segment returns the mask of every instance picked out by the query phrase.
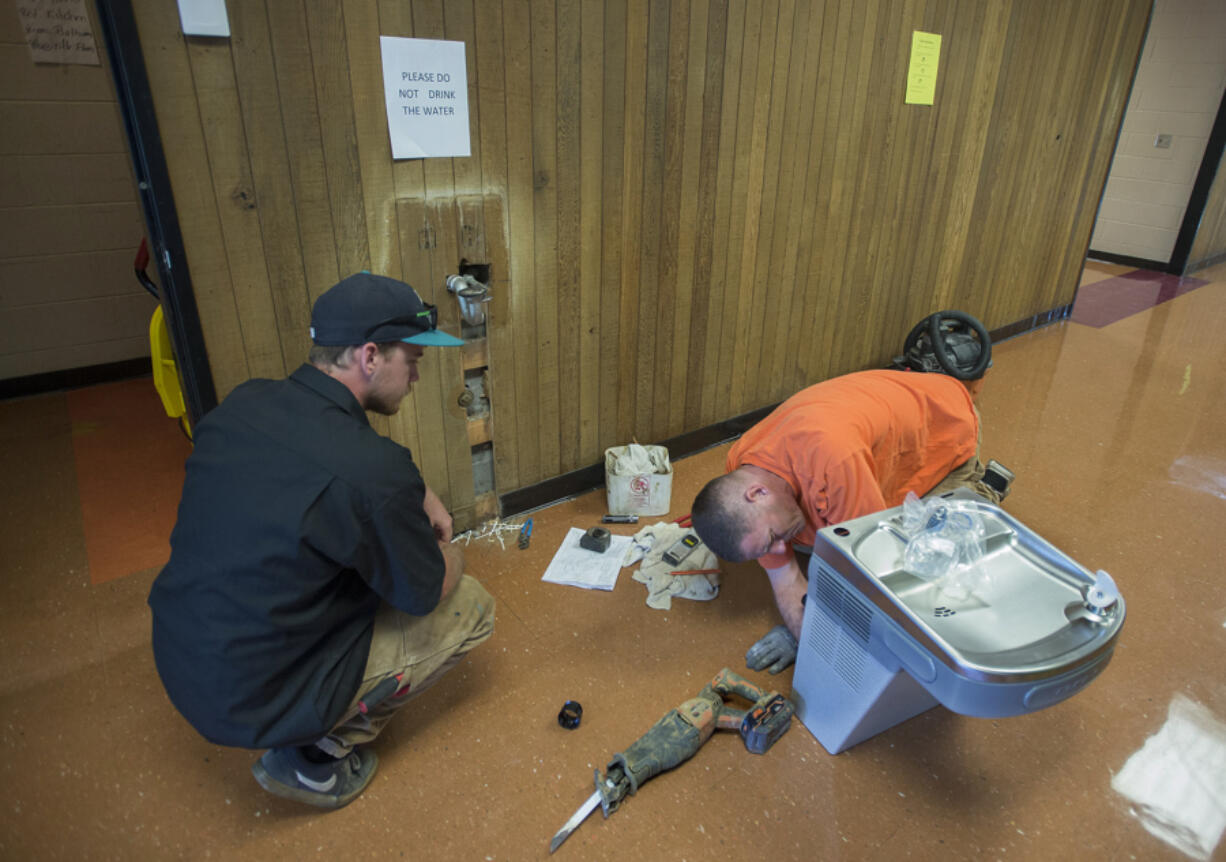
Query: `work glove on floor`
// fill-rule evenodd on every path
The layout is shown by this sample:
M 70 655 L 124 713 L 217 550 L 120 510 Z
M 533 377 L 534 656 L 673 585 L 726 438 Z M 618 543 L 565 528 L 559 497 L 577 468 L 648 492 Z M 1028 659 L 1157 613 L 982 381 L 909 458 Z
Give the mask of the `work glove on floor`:
M 747 651 L 745 658 L 747 667 L 755 671 L 766 669 L 772 674 L 778 674 L 794 662 L 797 655 L 797 641 L 785 626 L 777 625 Z

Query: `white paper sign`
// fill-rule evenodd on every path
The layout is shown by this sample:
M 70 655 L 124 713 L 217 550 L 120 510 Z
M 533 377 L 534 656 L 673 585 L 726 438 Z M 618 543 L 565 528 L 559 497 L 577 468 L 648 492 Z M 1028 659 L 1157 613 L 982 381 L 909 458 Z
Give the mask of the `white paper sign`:
M 185 35 L 217 37 L 227 37 L 231 35 L 227 12 L 224 0 L 178 0 L 182 32 Z
M 386 104 L 393 159 L 471 156 L 468 115 L 465 43 L 459 42 L 381 36 L 381 46 Z

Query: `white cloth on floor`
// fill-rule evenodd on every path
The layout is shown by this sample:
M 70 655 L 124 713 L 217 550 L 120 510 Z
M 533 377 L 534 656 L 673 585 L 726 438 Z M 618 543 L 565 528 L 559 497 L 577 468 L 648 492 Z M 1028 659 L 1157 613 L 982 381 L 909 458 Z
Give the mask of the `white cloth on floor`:
M 675 523 L 658 522 L 640 529 L 634 536 L 623 565 L 641 564 L 632 574 L 633 579 L 646 585 L 648 594 L 646 604 L 655 609 L 669 610 L 673 597 L 697 600 L 712 600 L 719 594 L 720 576 L 718 571 L 705 574 L 673 575 L 674 570 L 718 569 L 718 558 L 703 544 L 698 545 L 677 566 L 662 560 L 663 553 L 686 534 L 694 532 Z
M 636 443 L 631 443 L 614 459 L 611 471 L 613 475 L 628 476 L 669 472 L 668 449 L 662 446 L 646 446 Z

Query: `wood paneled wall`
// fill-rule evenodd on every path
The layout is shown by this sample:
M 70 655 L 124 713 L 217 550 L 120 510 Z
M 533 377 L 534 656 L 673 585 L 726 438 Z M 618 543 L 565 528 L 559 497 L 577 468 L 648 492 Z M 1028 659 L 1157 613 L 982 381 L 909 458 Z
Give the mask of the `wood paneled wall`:
M 341 275 L 363 268 L 407 278 L 443 298 L 441 274 L 456 271 L 459 242 L 431 246 L 429 228 L 479 240 L 493 273 L 488 355 L 495 470 L 500 494 L 597 462 L 608 445 L 663 439 L 780 400 L 811 381 L 888 361 L 915 320 L 939 308 L 961 308 L 995 328 L 1071 302 L 1148 16 L 1150 0 L 350 0 L 247 0 L 229 3 L 230 40 L 183 39 L 172 2 L 133 0 L 215 378 L 223 395 L 248 376 L 285 374 L 306 354 L 309 302 Z M 472 158 L 394 161 L 389 157 L 378 36 L 458 39 L 467 45 Z M 453 416 L 459 360 L 435 350 L 440 377 L 424 386 L 388 432 L 420 452 L 438 450 L 439 416 Z M 935 107 L 902 103 L 913 29 L 943 35 Z M 434 452 L 426 476 L 453 506 L 464 504 L 462 487 L 451 485 Z M 457 332 L 453 302 L 444 323 Z
M 1190 274 L 1209 263 L 1219 262 L 1226 254 L 1226 173 L 1219 158 L 1219 164 L 1206 201 L 1204 210 L 1189 255 L 1186 271 Z
M 34 63 L 16 9 L 10 4 L 0 14 L 0 379 L 10 379 L 146 357 L 150 354 L 148 324 L 156 302 L 134 279 L 133 258 L 145 232 L 120 115 L 101 38 L 94 26 L 100 65 Z

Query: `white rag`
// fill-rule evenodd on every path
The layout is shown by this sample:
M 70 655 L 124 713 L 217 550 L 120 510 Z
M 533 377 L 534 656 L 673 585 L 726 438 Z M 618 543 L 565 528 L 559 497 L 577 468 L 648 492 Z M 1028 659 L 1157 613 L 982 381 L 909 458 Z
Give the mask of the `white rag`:
M 613 475 L 628 476 L 659 473 L 664 474 L 669 472 L 668 451 L 666 447 L 656 445 L 646 446 L 635 443 L 626 445 L 609 463 L 609 472 Z
M 1226 828 L 1226 724 L 1204 706 L 1178 692 L 1168 706 L 1168 717 L 1163 727 L 1129 758 L 1111 782 L 1112 788 L 1133 802 L 1130 811 L 1149 832 L 1196 860 L 1210 860 Z
M 624 565 L 641 564 L 632 574 L 633 579 L 646 585 L 648 594 L 646 604 L 655 609 L 670 610 L 672 597 L 704 601 L 713 599 L 718 595 L 720 583 L 719 571 L 705 574 L 673 575 L 674 570 L 718 569 L 718 558 L 703 544 L 698 545 L 677 566 L 662 560 L 662 554 L 684 535 L 693 531 L 674 523 L 658 522 L 643 528 L 633 536 L 631 546 L 626 555 Z

